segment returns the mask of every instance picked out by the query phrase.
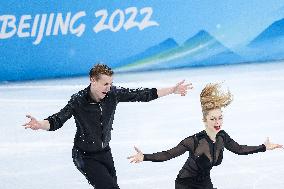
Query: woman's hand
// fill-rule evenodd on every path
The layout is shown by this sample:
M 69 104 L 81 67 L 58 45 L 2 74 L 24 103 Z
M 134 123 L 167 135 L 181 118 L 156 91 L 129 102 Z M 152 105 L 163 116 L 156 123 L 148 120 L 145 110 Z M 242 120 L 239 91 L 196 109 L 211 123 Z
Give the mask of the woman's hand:
M 144 155 L 141 150 L 140 150 L 136 147 L 134 145 L 134 148 L 137 153 L 134 155 L 128 157 L 126 158 L 130 160 L 130 163 L 139 163 L 143 161 L 144 157 Z
M 277 148 L 283 148 L 283 145 L 271 143 L 269 139 L 269 137 L 268 136 L 265 142 L 264 141 L 264 145 L 265 145 L 267 150 L 273 150 Z

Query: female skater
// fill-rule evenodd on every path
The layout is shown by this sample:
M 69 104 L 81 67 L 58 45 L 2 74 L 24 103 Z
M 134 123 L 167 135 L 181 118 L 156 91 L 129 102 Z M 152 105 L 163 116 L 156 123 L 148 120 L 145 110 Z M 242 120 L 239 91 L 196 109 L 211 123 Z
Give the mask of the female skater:
M 283 148 L 283 145 L 275 144 L 271 143 L 268 138 L 263 145 L 253 146 L 240 145 L 236 142 L 222 129 L 223 117 L 221 109 L 230 104 L 232 100 L 232 96 L 230 92 L 224 93 L 220 90 L 220 84 L 208 84 L 202 91 L 200 95 L 200 100 L 202 108 L 203 118 L 205 126 L 205 130 L 188 137 L 183 140 L 175 147 L 169 150 L 150 154 L 143 154 L 139 149 L 135 147 L 137 154 L 129 157 L 131 163 L 139 163 L 143 161 L 162 162 L 174 158 L 183 154 L 189 150 L 189 157 L 180 171 L 175 181 L 175 189 L 213 189 L 213 185 L 210 176 L 210 171 L 213 167 L 221 164 L 223 157 L 223 152 L 224 148 L 234 153 L 241 155 L 246 155 L 254 153 L 263 152 L 267 150 L 272 150 L 278 148 Z

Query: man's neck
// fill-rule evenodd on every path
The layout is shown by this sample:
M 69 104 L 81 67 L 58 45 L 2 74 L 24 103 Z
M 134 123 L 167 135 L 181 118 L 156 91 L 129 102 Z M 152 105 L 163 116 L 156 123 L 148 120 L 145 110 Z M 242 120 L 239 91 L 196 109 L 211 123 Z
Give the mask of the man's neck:
M 90 94 L 91 98 L 97 102 L 100 102 L 101 99 L 96 95 L 95 91 L 91 88 L 90 89 Z

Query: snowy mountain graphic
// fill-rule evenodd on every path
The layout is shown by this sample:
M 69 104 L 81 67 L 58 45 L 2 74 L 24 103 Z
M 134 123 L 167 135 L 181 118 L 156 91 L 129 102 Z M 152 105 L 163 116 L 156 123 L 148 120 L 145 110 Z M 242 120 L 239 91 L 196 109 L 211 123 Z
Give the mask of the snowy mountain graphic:
M 262 32 L 254 39 L 248 44 L 249 51 L 248 56 L 250 56 L 250 59 L 255 60 L 259 60 L 263 61 L 268 60 L 276 60 L 283 59 L 284 57 L 284 19 L 279 20 L 273 23 Z
M 226 47 L 217 40 L 214 37 L 204 30 L 202 30 L 187 40 L 180 46 L 171 38 L 166 40 L 158 45 L 149 48 L 145 51 L 139 54 L 129 58 L 119 63 L 122 65 L 114 70 L 118 71 L 143 71 L 161 69 L 167 69 L 187 67 L 207 66 L 216 65 L 236 63 L 242 61 L 242 58 Z
M 268 27 L 253 40 L 250 42 L 249 46 L 254 47 L 261 45 L 264 43 L 266 43 L 268 41 L 277 39 L 282 38 L 284 37 L 284 19 L 283 19 L 276 21 L 273 23 Z
M 130 64 L 132 63 L 148 57 L 153 56 L 160 53 L 165 52 L 171 49 L 178 47 L 178 45 L 176 41 L 172 38 L 169 38 L 164 41 L 160 43 L 149 48 L 143 52 L 136 55 L 130 57 L 116 64 L 116 67 L 121 67 L 119 66 Z

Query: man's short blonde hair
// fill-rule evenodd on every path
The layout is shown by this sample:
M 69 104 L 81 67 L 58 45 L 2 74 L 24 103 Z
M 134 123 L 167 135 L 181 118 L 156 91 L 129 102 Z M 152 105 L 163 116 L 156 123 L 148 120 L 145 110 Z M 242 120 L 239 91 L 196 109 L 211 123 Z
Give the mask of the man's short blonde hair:
M 92 68 L 91 69 L 89 73 L 90 78 L 94 78 L 95 80 L 99 80 L 101 75 L 103 75 L 112 76 L 114 72 L 111 69 L 111 68 L 104 64 L 97 64 Z

